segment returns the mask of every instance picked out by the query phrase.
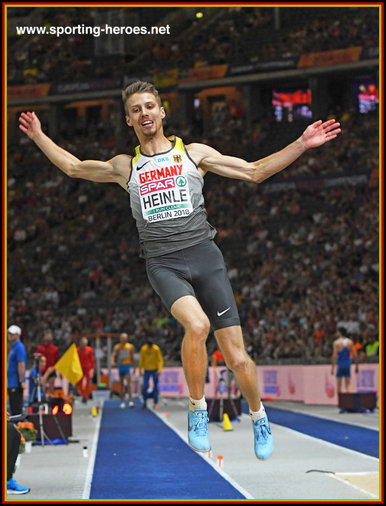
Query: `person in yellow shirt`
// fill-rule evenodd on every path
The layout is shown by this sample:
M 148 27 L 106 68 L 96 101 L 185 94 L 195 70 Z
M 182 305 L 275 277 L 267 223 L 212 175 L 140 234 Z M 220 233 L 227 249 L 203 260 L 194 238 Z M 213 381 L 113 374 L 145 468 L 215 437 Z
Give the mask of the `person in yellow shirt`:
M 158 398 L 159 394 L 158 387 L 158 377 L 163 367 L 163 357 L 160 348 L 150 340 L 148 340 L 147 344 L 143 345 L 140 350 L 139 371 L 140 376 L 144 375 L 143 390 L 143 404 L 142 409 L 146 409 L 146 402 L 149 397 L 153 397 L 154 405 L 154 409 L 158 409 Z M 150 377 L 152 377 L 153 383 L 153 389 L 152 393 L 148 394 L 149 382 Z
M 126 381 L 129 402 L 129 407 L 134 407 L 134 403 L 132 399 L 131 378 L 131 364 L 133 363 L 134 355 L 134 346 L 128 342 L 128 334 L 124 333 L 120 333 L 120 342 L 114 346 L 111 358 L 111 364 L 114 368 L 117 363 L 119 372 L 120 386 L 120 396 L 121 402 L 120 407 L 125 409 L 125 379 Z

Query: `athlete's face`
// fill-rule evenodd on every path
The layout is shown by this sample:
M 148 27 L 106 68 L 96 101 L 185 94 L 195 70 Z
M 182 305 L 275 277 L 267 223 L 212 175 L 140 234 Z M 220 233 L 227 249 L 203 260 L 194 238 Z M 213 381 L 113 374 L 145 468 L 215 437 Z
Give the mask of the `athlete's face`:
M 135 93 L 127 99 L 127 106 L 128 114 L 126 117 L 126 121 L 128 125 L 133 127 L 138 138 L 139 137 L 153 137 L 160 129 L 162 132 L 162 120 L 165 116 L 165 112 L 164 108 L 159 106 L 156 97 L 151 93 L 145 92 L 143 93 Z

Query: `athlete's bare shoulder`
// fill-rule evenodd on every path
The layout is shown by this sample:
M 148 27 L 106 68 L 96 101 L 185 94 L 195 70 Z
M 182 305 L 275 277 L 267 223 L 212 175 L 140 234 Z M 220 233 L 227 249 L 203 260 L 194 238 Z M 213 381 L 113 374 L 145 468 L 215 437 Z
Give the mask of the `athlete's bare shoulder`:
M 209 146 L 205 144 L 199 143 L 192 143 L 185 146 L 190 157 L 198 167 L 202 168 L 203 176 L 206 171 L 203 167 L 199 167 L 204 158 L 210 156 L 215 156 L 219 154 L 216 150 Z
M 130 177 L 131 169 L 131 164 L 132 156 L 127 154 L 119 154 L 108 161 L 112 165 L 117 176 L 117 181 L 122 187 L 126 188 L 126 183 Z
M 194 142 L 185 146 L 189 154 L 192 158 L 195 157 L 203 158 L 203 157 L 213 153 L 213 152 L 217 152 L 214 149 L 207 145 L 206 144 Z
M 108 161 L 113 165 L 115 169 L 121 173 L 126 175 L 127 172 L 129 176 L 130 175 L 131 165 L 132 156 L 127 154 L 119 154 L 112 158 L 112 159 Z

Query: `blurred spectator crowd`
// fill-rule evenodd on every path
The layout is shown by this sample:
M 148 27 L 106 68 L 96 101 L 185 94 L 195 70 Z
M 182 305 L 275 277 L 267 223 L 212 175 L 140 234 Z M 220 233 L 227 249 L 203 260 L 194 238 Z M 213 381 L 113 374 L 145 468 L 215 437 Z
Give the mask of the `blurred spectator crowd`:
M 219 9 L 210 22 L 204 24 L 197 21 L 193 24 L 190 37 L 183 36 L 169 42 L 160 42 L 153 45 L 151 55 L 147 55 L 147 65 L 155 71 L 160 70 L 166 66 L 171 67 L 176 66 L 185 68 L 224 63 L 238 65 L 279 60 L 298 56 L 302 54 L 360 46 L 378 46 L 377 9 L 346 8 L 335 8 L 332 13 L 327 8 L 309 7 L 231 7 Z
M 303 190 L 293 189 L 275 193 L 265 192 L 264 185 L 272 181 L 284 183 L 290 179 L 311 180 L 317 176 L 367 174 L 378 170 L 378 124 L 375 117 L 344 114 L 341 137 L 321 148 L 306 153 L 289 168 L 259 186 L 207 174 L 204 192 L 209 221 L 218 229 L 216 240 L 224 254 L 238 305 L 248 352 L 260 363 L 280 362 L 323 363 L 330 359 L 336 326 L 341 323 L 362 350 L 362 360 L 372 360 L 365 352 L 365 345 L 378 339 L 379 269 L 378 261 L 379 227 L 378 184 L 345 185 L 336 187 L 311 186 Z M 100 184 L 68 178 L 52 165 L 28 138 L 21 134 L 9 140 L 8 165 L 8 320 L 23 329 L 23 340 L 30 354 L 34 351 L 46 329 L 52 329 L 55 342 L 63 353 L 68 345 L 88 333 L 127 332 L 137 351 L 150 335 L 163 349 L 166 364 L 180 364 L 180 348 L 183 330 L 165 309 L 147 281 L 144 260 L 139 257 L 138 235 L 130 211 L 128 194 L 114 184 Z M 186 143 L 196 141 L 209 143 L 224 153 L 254 160 L 266 155 L 268 139 L 271 152 L 283 143 L 283 126 L 275 123 L 252 128 L 243 133 L 237 122 L 219 123 L 214 130 L 197 139 L 192 131 L 180 131 L 172 121 L 167 131 L 182 136 Z M 108 159 L 123 151 L 131 152 L 136 142 L 129 130 L 125 138 L 115 137 L 108 122 L 96 131 L 82 131 L 71 137 L 53 139 L 80 159 Z M 305 124 L 292 124 L 286 130 L 292 141 L 305 128 Z M 209 339 L 209 351 L 215 347 L 212 334 Z
M 188 69 L 192 67 L 225 63 L 239 65 L 290 58 L 305 53 L 364 46 L 379 46 L 379 7 L 323 7 L 234 7 L 206 8 L 203 18 L 181 16 L 181 8 L 106 8 L 97 7 L 79 8 L 75 7 L 51 8 L 9 9 L 8 16 L 15 20 L 16 25 L 73 27 L 78 26 L 103 26 L 107 22 L 114 26 L 153 25 L 164 26 L 170 22 L 170 35 L 159 35 L 147 40 L 128 35 L 115 44 L 100 37 L 78 34 L 61 36 L 33 35 L 18 37 L 14 29 L 8 29 L 8 47 L 9 53 L 7 74 L 8 84 L 32 84 L 46 82 L 65 82 L 143 73 L 162 72 L 169 68 Z
M 365 347 L 378 339 L 379 270 L 378 259 L 379 229 L 378 184 L 330 187 L 312 186 L 273 193 L 264 191 L 265 184 L 320 177 L 378 173 L 378 125 L 376 116 L 334 110 L 342 124 L 341 138 L 302 156 L 291 167 L 259 186 L 207 175 L 204 192 L 209 221 L 218 229 L 216 240 L 224 254 L 238 304 L 247 350 L 260 363 L 280 362 L 323 363 L 330 359 L 336 326 L 342 323 L 361 351 L 361 360 L 373 360 Z M 150 335 L 162 347 L 166 364 L 179 364 L 182 329 L 164 308 L 147 281 L 144 260 L 139 257 L 138 235 L 130 212 L 129 195 L 113 184 L 100 184 L 68 178 L 53 166 L 23 134 L 8 137 L 8 319 L 23 328 L 23 341 L 31 355 L 47 329 L 51 329 L 61 352 L 88 333 L 127 332 L 137 351 Z M 232 7 L 206 8 L 203 19 L 182 17 L 182 8 L 38 7 L 8 8 L 8 16 L 21 25 L 39 26 L 114 25 L 171 25 L 171 36 L 154 36 L 150 42 L 127 36 L 120 45 L 85 35 L 18 37 L 8 29 L 8 85 L 74 81 L 144 73 L 225 63 L 241 65 L 293 57 L 305 53 L 379 44 L 379 9 L 375 7 Z M 298 137 L 306 127 L 303 121 L 275 123 L 269 114 L 247 128 L 243 112 L 219 109 L 212 116 L 212 123 L 206 130 L 199 121 L 182 130 L 174 117 L 166 116 L 166 133 L 180 135 L 187 144 L 194 141 L 210 144 L 221 152 L 252 161 L 271 154 Z M 131 152 L 136 143 L 131 130 L 123 137 L 117 136 L 113 119 L 84 126 L 81 121 L 66 125 L 62 121 L 55 142 L 81 159 L 108 159 L 122 152 Z M 209 352 L 215 348 L 214 336 L 209 336 Z

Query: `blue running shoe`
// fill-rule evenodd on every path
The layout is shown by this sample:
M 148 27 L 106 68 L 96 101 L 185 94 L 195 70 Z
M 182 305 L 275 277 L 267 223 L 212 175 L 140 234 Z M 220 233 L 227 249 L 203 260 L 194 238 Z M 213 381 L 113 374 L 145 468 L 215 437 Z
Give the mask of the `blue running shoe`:
M 17 495 L 29 493 L 30 489 L 30 488 L 23 487 L 18 484 L 12 477 L 11 479 L 7 481 L 7 494 L 9 495 L 14 494 L 19 494 Z
M 195 451 L 202 452 L 209 452 L 211 448 L 208 436 L 207 424 L 209 420 L 207 410 L 200 409 L 196 409 L 194 412 L 189 409 L 188 412 L 188 440 L 190 445 Z
M 254 445 L 255 453 L 257 458 L 263 460 L 267 459 L 271 456 L 273 449 L 273 439 L 271 433 L 270 426 L 266 415 L 255 422 L 254 423 L 252 419 L 252 423 L 254 432 Z

